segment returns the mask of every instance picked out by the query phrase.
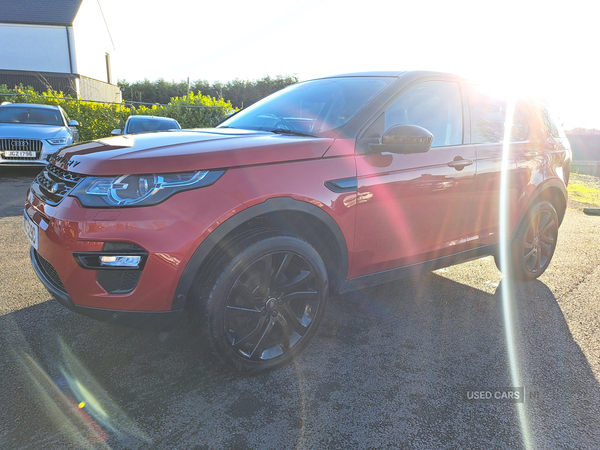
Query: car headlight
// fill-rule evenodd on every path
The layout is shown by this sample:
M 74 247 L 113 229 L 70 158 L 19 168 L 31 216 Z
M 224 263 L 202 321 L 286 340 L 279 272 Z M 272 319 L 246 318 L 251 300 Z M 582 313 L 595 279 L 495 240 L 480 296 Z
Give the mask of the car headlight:
M 65 137 L 61 138 L 47 139 L 47 142 L 54 145 L 64 144 L 65 145 L 69 143 L 69 139 L 68 137 Z
M 105 177 L 87 177 L 69 194 L 79 199 L 84 206 L 101 208 L 112 207 L 145 206 L 154 205 L 163 201 L 178 192 L 209 186 L 215 182 L 224 174 L 226 170 L 207 170 L 181 173 L 129 175 L 124 175 Z

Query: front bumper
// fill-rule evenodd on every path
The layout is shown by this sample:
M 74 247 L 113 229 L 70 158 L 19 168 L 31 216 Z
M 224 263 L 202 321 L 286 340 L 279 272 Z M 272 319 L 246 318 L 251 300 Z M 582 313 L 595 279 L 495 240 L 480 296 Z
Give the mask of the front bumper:
M 50 144 L 44 140 L 37 140 L 42 143 L 41 149 L 36 152 L 36 156 L 23 158 L 17 157 L 9 157 L 5 156 L 5 151 L 0 151 L 0 165 L 9 166 L 25 167 L 34 166 L 43 166 L 48 164 L 48 159 L 51 155 L 67 145 L 69 144 L 62 144 L 56 145 Z M 2 138 L 3 141 L 8 141 L 9 139 Z
M 62 305 L 76 312 L 81 314 L 103 322 L 137 328 L 157 330 L 166 330 L 174 328 L 182 319 L 185 313 L 184 310 L 177 310 L 162 312 L 132 311 L 114 310 L 80 306 L 76 305 L 69 296 L 57 275 L 53 267 L 38 254 L 32 246 L 30 253 L 30 258 L 34 269 L 37 275 L 45 287 L 54 298 Z
M 192 255 L 217 223 L 226 219 L 240 204 L 212 185 L 204 188 L 182 192 L 155 206 L 135 208 L 95 209 L 82 207 L 77 199 L 67 195 L 56 207 L 45 203 L 29 191 L 25 205 L 25 213 L 38 231 L 37 248 L 31 255 L 31 261 L 40 279 L 53 296 L 66 307 L 99 320 L 130 325 L 149 324 L 162 328 L 161 322 L 183 315 L 188 293 L 175 293 L 182 275 Z M 124 251 L 144 256 L 140 267 L 133 270 L 99 270 L 95 267 L 96 255 L 120 253 Z M 129 245 L 133 250 L 120 250 Z M 176 295 L 178 300 L 176 305 L 174 299 Z

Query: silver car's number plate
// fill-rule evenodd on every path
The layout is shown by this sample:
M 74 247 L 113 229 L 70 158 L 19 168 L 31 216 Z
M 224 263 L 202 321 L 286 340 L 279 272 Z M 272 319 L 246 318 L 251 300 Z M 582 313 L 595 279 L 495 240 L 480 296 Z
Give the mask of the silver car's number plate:
M 39 245 L 39 229 L 37 225 L 32 221 L 26 213 L 24 213 L 23 221 L 24 231 L 32 246 L 37 250 Z
M 4 153 L 5 157 L 36 157 L 36 152 L 34 151 L 5 151 Z

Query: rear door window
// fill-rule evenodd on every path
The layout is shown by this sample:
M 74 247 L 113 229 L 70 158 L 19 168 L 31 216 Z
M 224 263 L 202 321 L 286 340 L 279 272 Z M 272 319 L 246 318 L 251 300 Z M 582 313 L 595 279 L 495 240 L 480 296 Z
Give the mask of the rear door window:
M 470 108 L 471 126 L 471 143 L 477 144 L 486 143 L 500 143 L 504 141 L 505 124 L 507 117 L 507 104 L 506 99 L 494 96 L 487 92 L 481 87 L 474 85 L 468 85 L 467 88 Z M 527 118 L 520 103 L 517 103 L 513 111 L 511 135 L 511 142 L 520 142 L 528 140 L 529 132 L 529 128 Z

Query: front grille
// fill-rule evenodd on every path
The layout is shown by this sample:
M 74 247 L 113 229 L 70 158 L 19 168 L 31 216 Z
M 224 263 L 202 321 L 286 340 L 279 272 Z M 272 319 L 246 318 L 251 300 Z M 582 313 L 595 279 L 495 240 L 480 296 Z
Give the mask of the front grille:
M 74 187 L 84 178 L 84 176 L 71 172 L 63 170 L 49 163 L 40 174 L 36 178 L 32 184 L 32 189 L 36 195 L 46 203 L 52 205 L 57 205 L 65 196 L 69 194 Z
M 8 139 L 0 139 L 0 152 L 3 159 L 8 160 L 39 160 L 42 152 L 43 142 L 40 140 L 24 139 L 16 138 Z M 5 151 L 35 151 L 35 157 L 6 156 Z
M 57 273 L 53 266 L 49 262 L 39 255 L 39 253 L 35 252 L 35 256 L 39 267 L 41 271 L 52 285 L 55 288 L 65 294 L 67 294 L 66 290 Z

